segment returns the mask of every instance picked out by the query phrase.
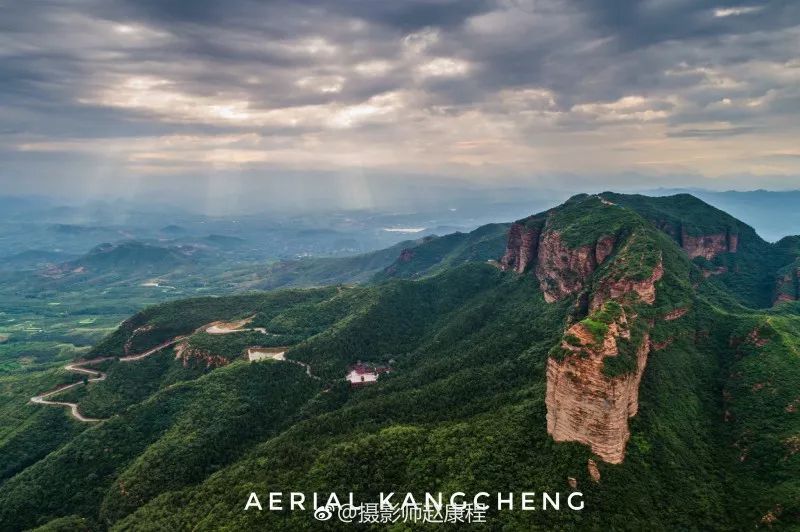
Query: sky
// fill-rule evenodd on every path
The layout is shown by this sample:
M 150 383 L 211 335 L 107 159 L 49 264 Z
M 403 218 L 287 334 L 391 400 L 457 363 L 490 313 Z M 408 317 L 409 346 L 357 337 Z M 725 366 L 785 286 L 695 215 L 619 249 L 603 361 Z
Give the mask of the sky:
M 800 189 L 800 1 L 619 0 L 345 0 L 335 1 L 173 0 L 0 1 L 0 192 L 76 195 L 128 195 L 191 196 L 202 202 L 234 201 L 325 202 L 367 207 L 396 190 L 441 190 L 441 184 L 466 187 L 540 187 L 544 189 L 624 189 L 689 186 L 717 189 Z

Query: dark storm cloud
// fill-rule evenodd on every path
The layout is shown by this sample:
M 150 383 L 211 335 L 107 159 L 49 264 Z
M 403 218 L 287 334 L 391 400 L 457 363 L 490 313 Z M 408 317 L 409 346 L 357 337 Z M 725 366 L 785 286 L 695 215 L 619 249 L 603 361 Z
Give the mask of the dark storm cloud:
M 782 0 L 763 2 L 756 2 L 744 0 L 734 1 L 694 0 L 651 0 L 647 1 L 627 0 L 616 0 L 612 2 L 601 0 L 579 0 L 578 4 L 585 8 L 596 25 L 617 36 L 625 46 L 638 48 L 670 40 L 701 39 L 732 33 L 741 33 L 753 31 L 772 31 L 797 24 L 800 8 L 794 0 Z M 718 10 L 734 10 L 730 16 L 717 16 Z M 739 17 L 734 14 L 737 9 L 746 10 Z
M 124 0 L 50 1 L 0 3 L 0 149 L 18 152 L 15 169 L 24 168 L 23 159 L 72 149 L 89 158 L 93 147 L 77 141 L 95 138 L 119 157 L 119 166 L 138 173 L 190 164 L 199 157 L 215 155 L 212 163 L 225 167 L 287 164 L 297 170 L 308 155 L 318 165 L 379 167 L 394 155 L 413 172 L 452 170 L 515 174 L 543 160 L 548 171 L 581 171 L 568 154 L 580 135 L 603 132 L 592 158 L 607 152 L 631 154 L 628 159 L 602 161 L 607 171 L 633 164 L 653 164 L 657 141 L 667 147 L 692 139 L 726 142 L 740 138 L 757 139 L 782 153 L 800 123 L 800 2 L 788 0 L 454 0 L 230 1 Z M 699 173 L 723 171 L 720 166 L 692 168 Z M 644 137 L 651 141 L 646 147 L 630 147 Z M 724 160 L 722 150 L 711 159 Z
M 263 0 L 239 0 L 235 2 L 222 2 L 211 0 L 131 0 L 120 4 L 119 11 L 130 14 L 139 14 L 155 21 L 182 24 L 187 22 L 203 24 L 215 24 L 233 19 L 252 22 L 263 17 L 293 23 L 281 17 L 289 11 L 321 12 L 356 18 L 409 33 L 428 26 L 449 27 L 458 25 L 471 16 L 488 11 L 496 6 L 493 2 L 482 0 L 414 0 L 387 2 L 371 0 L 342 0 L 334 2 L 322 0 L 302 2 Z

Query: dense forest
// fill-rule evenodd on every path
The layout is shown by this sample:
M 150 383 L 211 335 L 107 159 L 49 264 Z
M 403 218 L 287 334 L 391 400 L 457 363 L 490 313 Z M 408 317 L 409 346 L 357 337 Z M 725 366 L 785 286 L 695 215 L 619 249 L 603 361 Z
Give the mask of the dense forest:
M 548 303 L 533 271 L 519 273 L 499 268 L 509 226 L 495 225 L 394 249 L 396 259 L 371 272 L 369 282 L 218 297 L 195 298 L 152 306 L 133 316 L 81 357 L 109 356 L 101 367 L 108 378 L 64 391 L 62 400 L 76 402 L 84 414 L 105 420 L 89 426 L 76 421 L 61 409 L 24 403 L 33 394 L 80 378 L 63 370 L 13 383 L 19 390 L 1 410 L 0 467 L 0 530 L 53 530 L 299 530 L 319 526 L 312 512 L 242 511 L 250 491 L 354 492 L 359 500 L 374 501 L 380 492 L 583 492 L 586 507 L 582 511 L 490 512 L 484 530 L 738 530 L 765 527 L 788 530 L 800 526 L 800 302 L 776 298 L 776 280 L 798 257 L 797 240 L 768 245 L 744 224 L 692 197 L 653 198 L 604 194 L 600 197 L 580 195 L 555 209 L 518 222 L 531 228 L 557 231 L 571 250 L 612 234 L 618 245 L 587 279 L 582 292 Z M 581 341 L 564 333 L 568 326 L 580 322 L 600 340 L 624 313 L 629 317 L 630 333 L 603 371 L 613 377 L 635 371 L 637 348 L 646 336 L 653 346 L 638 391 L 639 413 L 630 419 L 631 435 L 622 464 L 603 463 L 587 446 L 574 442 L 556 443 L 547 431 L 545 395 L 548 360 L 569 355 L 563 348 Z M 589 302 L 614 282 L 643 282 L 658 267 L 664 270 L 655 282 L 654 301 L 612 300 L 590 311 Z M 736 232 L 739 248 L 709 258 L 688 256 L 679 238 Z M 351 389 L 343 379 L 348 367 L 361 360 L 391 367 L 374 385 Z M 249 362 L 245 351 L 252 346 L 285 346 L 287 361 Z M 183 335 L 185 342 L 133 363 L 122 359 Z M 242 331 L 215 335 L 205 329 L 210 322 L 246 320 Z M 596 462 L 599 481 L 587 464 Z

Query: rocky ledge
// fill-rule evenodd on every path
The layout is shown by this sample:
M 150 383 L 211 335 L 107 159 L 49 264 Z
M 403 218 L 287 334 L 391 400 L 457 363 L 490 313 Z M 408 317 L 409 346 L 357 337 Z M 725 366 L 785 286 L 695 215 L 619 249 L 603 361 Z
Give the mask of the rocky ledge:
M 183 341 L 176 345 L 174 350 L 176 359 L 181 361 L 183 367 L 203 367 L 207 369 L 221 367 L 228 364 L 229 360 L 222 356 L 212 354 L 205 350 L 191 347 L 187 341 Z

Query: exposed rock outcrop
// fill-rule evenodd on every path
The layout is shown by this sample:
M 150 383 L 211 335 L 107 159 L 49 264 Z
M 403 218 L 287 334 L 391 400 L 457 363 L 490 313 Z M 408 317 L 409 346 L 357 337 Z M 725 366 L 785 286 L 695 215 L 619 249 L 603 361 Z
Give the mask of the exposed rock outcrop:
M 538 257 L 535 271 L 546 302 L 552 302 L 562 299 L 583 289 L 586 281 L 597 267 L 596 254 L 592 246 L 583 246 L 572 249 L 566 246 L 558 232 L 552 231 L 546 231 L 540 239 Z
M 607 235 L 602 237 L 593 244 L 572 248 L 567 245 L 558 231 L 548 230 L 545 224 L 544 230 L 537 226 L 529 226 L 515 222 L 509 230 L 508 241 L 505 253 L 500 262 L 501 269 L 523 273 L 533 268 L 546 302 L 553 302 L 579 292 L 583 289 L 587 280 L 596 269 L 613 253 L 616 240 L 615 236 Z
M 682 224 L 663 220 L 651 219 L 654 225 L 674 239 L 691 258 L 698 257 L 703 257 L 710 260 L 722 253 L 736 253 L 739 246 L 739 234 L 734 230 L 729 229 L 724 232 L 699 235 L 691 235 Z
M 548 433 L 557 441 L 575 441 L 587 444 L 600 459 L 612 463 L 622 463 L 629 436 L 628 418 L 637 413 L 639 386 L 651 347 L 649 331 L 652 324 L 633 323 L 641 319 L 634 312 L 626 315 L 626 310 L 640 304 L 653 304 L 656 299 L 656 283 L 664 276 L 663 257 L 641 241 L 645 234 L 615 230 L 594 240 L 573 236 L 580 231 L 571 220 L 569 241 L 591 242 L 576 246 L 567 242 L 564 220 L 555 219 L 551 213 L 513 224 L 509 231 L 506 250 L 499 264 L 502 269 L 521 273 L 532 272 L 538 280 L 545 301 L 554 302 L 578 294 L 570 326 L 548 360 L 546 401 Z M 610 370 L 605 361 L 611 357 L 625 357 L 616 360 Z M 575 323 L 588 312 L 590 317 Z M 636 324 L 636 335 L 630 332 Z M 594 275 L 601 269 L 603 275 Z
M 593 295 L 590 307 L 590 310 L 596 310 L 602 307 L 605 302 L 611 299 L 619 299 L 631 294 L 636 294 L 641 301 L 650 304 L 654 303 L 656 294 L 655 283 L 662 278 L 664 272 L 663 265 L 663 261 L 660 257 L 657 264 L 650 276 L 643 279 L 637 280 L 626 278 L 614 280 L 609 279 L 602 282 Z
M 398 261 L 402 263 L 406 263 L 411 261 L 414 257 L 415 254 L 413 249 L 405 248 L 401 251 Z
M 599 483 L 601 476 L 599 469 L 595 461 L 590 458 L 587 462 L 587 469 L 590 476 L 595 483 Z
M 611 235 L 600 238 L 597 242 L 595 248 L 595 259 L 597 264 L 602 264 L 612 253 L 617 239 Z
M 793 265 L 778 275 L 775 292 L 773 299 L 773 304 L 788 301 L 795 301 L 800 300 L 800 264 Z
M 735 253 L 738 248 L 738 234 L 733 233 L 729 230 L 724 233 L 713 234 L 697 236 L 689 235 L 683 227 L 681 231 L 680 242 L 681 246 L 691 258 L 700 257 L 710 260 L 722 253 Z
M 683 316 L 688 312 L 688 308 L 678 308 L 671 311 L 667 313 L 663 316 L 663 320 L 668 321 L 672 321 L 678 319 Z
M 582 323 L 576 323 L 570 327 L 561 346 L 565 356 L 560 360 L 549 358 L 547 368 L 547 390 L 546 397 L 548 433 L 557 441 L 576 441 L 589 445 L 594 453 L 606 462 L 620 463 L 624 460 L 626 444 L 630 436 L 627 420 L 638 412 L 638 389 L 650 349 L 649 335 L 645 334 L 636 351 L 636 370 L 609 378 L 603 371 L 604 362 L 607 357 L 619 356 L 619 338 L 629 338 L 628 324 L 624 312 L 619 318 L 609 325 L 601 340 Z
M 539 227 L 529 227 L 520 223 L 514 223 L 509 230 L 508 239 L 505 253 L 500 262 L 502 268 L 506 270 L 512 270 L 518 273 L 523 273 L 527 270 L 529 265 L 536 259 L 538 251 L 540 232 Z
M 659 342 L 654 342 L 656 341 L 651 342 L 651 347 L 652 351 L 660 351 L 665 349 L 671 345 L 674 341 L 674 337 L 671 337 Z
M 202 366 L 206 368 L 215 368 L 227 365 L 230 361 L 223 356 L 215 355 L 204 350 L 191 347 L 186 340 L 176 345 L 174 350 L 175 354 L 175 358 L 181 360 L 183 367 L 196 366 Z
M 762 332 L 758 327 L 750 331 L 744 341 L 756 347 L 763 347 L 769 343 L 769 338 L 763 335 L 766 333 Z

